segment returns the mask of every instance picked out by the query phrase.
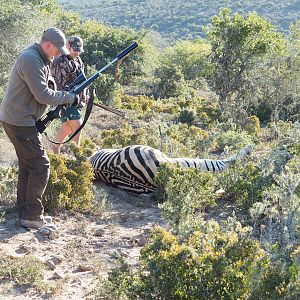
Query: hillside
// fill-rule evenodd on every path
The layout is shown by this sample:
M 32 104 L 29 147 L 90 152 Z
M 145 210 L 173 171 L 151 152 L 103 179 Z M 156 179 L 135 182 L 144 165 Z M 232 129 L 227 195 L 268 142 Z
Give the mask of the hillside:
M 161 33 L 163 37 L 171 39 L 187 39 L 203 37 L 202 26 L 210 23 L 212 16 L 217 14 L 222 7 L 227 7 L 237 13 L 255 11 L 260 15 L 268 19 L 282 31 L 287 31 L 291 22 L 297 21 L 300 8 L 300 0 L 274 1 L 259 0 L 249 1 L 239 1 L 235 0 L 229 1 L 222 0 L 218 1 L 197 1 L 189 0 L 185 1 L 177 0 L 172 1 L 160 0 L 151 0 L 147 1 L 139 0 L 121 0 L 123 1 L 107 0 L 98 1 L 94 0 L 89 1 L 83 0 L 59 0 L 58 2 L 65 10 L 79 13 L 83 19 L 92 18 L 109 25 L 116 26 L 124 26 L 137 29 L 153 27 L 153 29 Z

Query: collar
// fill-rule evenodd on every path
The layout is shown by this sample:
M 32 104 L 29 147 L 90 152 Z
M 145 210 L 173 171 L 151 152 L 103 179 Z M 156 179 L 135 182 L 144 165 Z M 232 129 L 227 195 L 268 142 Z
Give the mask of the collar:
M 34 45 L 36 49 L 42 58 L 45 64 L 45 65 L 49 65 L 51 62 L 47 56 L 38 42 L 37 41 Z

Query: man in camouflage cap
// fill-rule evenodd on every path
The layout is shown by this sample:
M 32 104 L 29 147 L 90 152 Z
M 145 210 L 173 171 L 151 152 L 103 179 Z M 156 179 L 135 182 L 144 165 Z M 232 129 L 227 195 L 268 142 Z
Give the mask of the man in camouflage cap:
M 78 52 L 82 53 L 84 52 L 83 47 L 83 41 L 80 37 L 76 36 L 71 36 L 71 38 L 70 36 L 68 40 L 70 47 L 71 45 L 71 48 Z
M 69 55 L 62 55 L 56 58 L 53 62 L 51 68 L 51 73 L 55 81 L 58 90 L 63 90 L 67 86 L 71 84 L 81 72 L 84 72 L 84 65 L 79 55 L 83 52 L 83 42 L 81 38 L 77 36 L 72 36 L 68 38 L 67 47 L 70 53 Z M 63 111 L 61 119 L 63 123 L 62 122 L 62 126 L 55 139 L 55 142 L 62 143 L 66 137 L 76 131 L 77 128 L 82 124 L 81 113 L 82 108 L 78 107 L 68 107 Z M 80 131 L 72 140 L 79 146 L 80 144 Z M 82 103 L 86 102 L 88 98 L 85 91 L 80 95 Z M 56 143 L 53 147 L 54 153 L 59 154 L 60 152 L 60 145 Z

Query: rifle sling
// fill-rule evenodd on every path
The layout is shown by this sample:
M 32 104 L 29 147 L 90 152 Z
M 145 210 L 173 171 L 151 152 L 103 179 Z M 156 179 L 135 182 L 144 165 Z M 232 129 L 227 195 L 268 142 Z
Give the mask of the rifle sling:
M 64 144 L 68 142 L 74 138 L 83 128 L 88 120 L 92 111 L 93 106 L 94 102 L 94 91 L 93 93 L 92 91 L 91 96 L 87 104 L 87 105 L 83 122 L 82 123 L 70 137 L 65 141 L 60 143 L 58 142 L 53 141 L 50 139 L 49 138 L 46 132 L 44 132 L 44 133 L 46 137 L 51 143 L 59 145 Z

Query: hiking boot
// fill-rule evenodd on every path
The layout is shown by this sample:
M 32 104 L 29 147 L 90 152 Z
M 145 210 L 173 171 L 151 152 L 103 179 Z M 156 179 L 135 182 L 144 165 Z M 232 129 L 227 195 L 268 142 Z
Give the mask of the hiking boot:
M 43 220 L 32 220 L 20 219 L 20 225 L 27 228 L 31 228 L 38 229 L 44 226 L 45 224 L 46 226 L 46 222 Z

